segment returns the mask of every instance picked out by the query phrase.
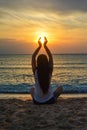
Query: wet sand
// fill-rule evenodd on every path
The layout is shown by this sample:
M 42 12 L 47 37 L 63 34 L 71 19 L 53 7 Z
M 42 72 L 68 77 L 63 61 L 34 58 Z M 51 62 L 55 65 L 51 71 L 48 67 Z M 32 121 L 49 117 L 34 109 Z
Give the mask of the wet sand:
M 55 104 L 49 105 L 34 105 L 32 102 L 31 96 L 29 95 L 20 95 L 18 96 L 16 95 L 8 97 L 0 95 L 0 130 L 86 130 L 87 126 L 87 97 L 85 96 L 78 96 L 73 95 L 71 96 L 67 95 L 63 95 L 59 97 L 57 102 Z

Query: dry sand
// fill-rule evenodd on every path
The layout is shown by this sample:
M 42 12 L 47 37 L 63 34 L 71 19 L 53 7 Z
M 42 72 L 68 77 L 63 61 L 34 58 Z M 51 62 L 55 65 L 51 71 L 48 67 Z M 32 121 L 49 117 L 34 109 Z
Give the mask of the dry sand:
M 86 127 L 87 129 L 86 123 L 87 125 L 87 97 L 78 97 L 80 98 L 73 97 L 75 98 L 69 97 L 70 98 L 59 97 L 57 103 L 50 105 L 35 105 L 33 104 L 30 96 L 26 98 L 26 94 L 24 100 L 22 98 L 20 99 L 16 98 L 12 99 L 11 98 L 5 99 L 7 98 L 1 99 L 0 100 L 0 130 L 87 130 Z

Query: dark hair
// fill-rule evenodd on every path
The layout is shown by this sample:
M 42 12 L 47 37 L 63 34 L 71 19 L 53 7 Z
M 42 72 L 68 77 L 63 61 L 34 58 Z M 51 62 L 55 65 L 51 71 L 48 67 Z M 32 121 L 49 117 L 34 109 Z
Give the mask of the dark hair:
M 49 75 L 50 77 L 49 64 L 48 59 L 46 55 L 42 54 L 38 56 L 37 61 L 37 71 L 39 83 L 42 90 L 45 95 L 48 91 L 50 82 L 50 78 Z

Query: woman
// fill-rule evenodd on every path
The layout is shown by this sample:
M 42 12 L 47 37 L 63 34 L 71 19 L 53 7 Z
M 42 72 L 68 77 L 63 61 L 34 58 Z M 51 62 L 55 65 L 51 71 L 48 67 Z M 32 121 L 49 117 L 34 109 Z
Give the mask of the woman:
M 31 93 L 33 100 L 34 103 L 37 104 L 50 104 L 55 103 L 55 100 L 56 102 L 58 96 L 62 93 L 63 90 L 62 87 L 58 87 L 53 93 L 50 83 L 51 83 L 51 79 L 53 70 L 53 60 L 52 55 L 50 51 L 47 46 L 47 40 L 45 36 L 44 39 L 44 47 L 48 55 L 48 59 L 46 55 L 42 54 L 37 57 L 37 61 L 36 58 L 36 57 L 42 46 L 41 42 L 41 38 L 39 38 L 38 42 L 39 46 L 35 51 L 32 56 L 32 70 L 34 75 L 35 81 L 35 88 L 33 88 L 31 89 Z

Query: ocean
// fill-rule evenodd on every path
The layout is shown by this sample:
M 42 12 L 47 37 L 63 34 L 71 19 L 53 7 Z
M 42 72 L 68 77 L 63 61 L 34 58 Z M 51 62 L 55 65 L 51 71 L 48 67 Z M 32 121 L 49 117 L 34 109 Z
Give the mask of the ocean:
M 53 55 L 54 64 L 54 68 L 51 83 L 52 88 L 54 91 L 57 87 L 58 86 L 62 86 L 64 90 L 64 93 L 87 93 L 87 54 L 55 54 L 57 55 Z M 33 55 L 0 55 L 0 93 L 29 93 L 32 86 L 34 86 L 34 79 L 31 66 L 31 56 Z

